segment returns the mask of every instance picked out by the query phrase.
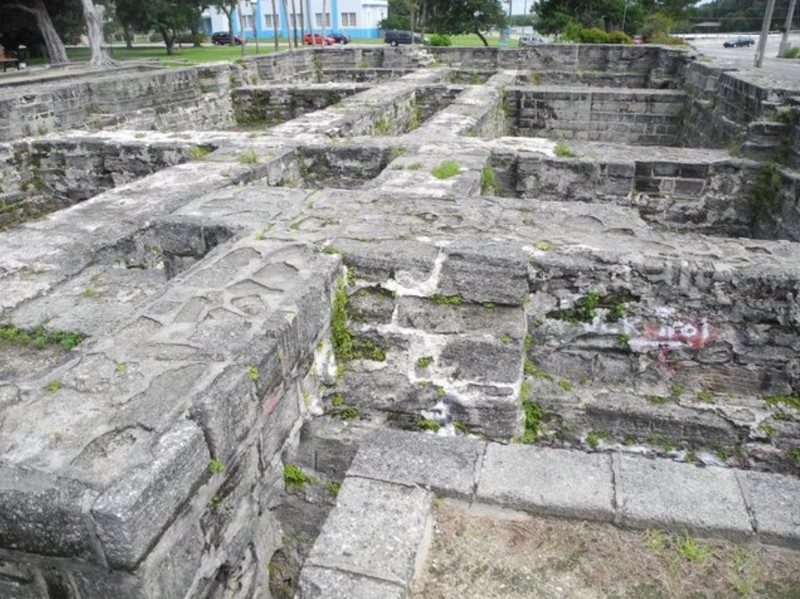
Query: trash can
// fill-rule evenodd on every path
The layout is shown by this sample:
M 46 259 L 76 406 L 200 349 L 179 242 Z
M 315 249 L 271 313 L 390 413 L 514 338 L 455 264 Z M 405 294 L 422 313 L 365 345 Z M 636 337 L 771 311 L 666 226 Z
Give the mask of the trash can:
M 24 70 L 27 66 L 26 62 L 27 58 L 27 47 L 24 45 L 20 45 L 17 50 L 18 66 L 19 70 Z

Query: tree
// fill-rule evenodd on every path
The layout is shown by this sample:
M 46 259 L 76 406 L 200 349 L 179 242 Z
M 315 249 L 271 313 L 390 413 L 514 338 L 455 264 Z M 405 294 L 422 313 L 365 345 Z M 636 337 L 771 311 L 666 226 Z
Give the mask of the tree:
M 493 28 L 504 28 L 507 22 L 505 13 L 499 0 L 427 0 L 419 9 L 425 16 L 425 29 L 439 33 L 456 35 L 467 33 L 474 33 L 480 38 L 485 46 L 489 46 L 484 34 Z
M 199 21 L 202 8 L 205 4 L 204 0 L 116 0 L 117 13 L 121 22 L 126 24 L 136 31 L 145 32 L 151 30 L 157 31 L 165 42 L 167 55 L 174 55 L 174 44 L 179 33 L 190 29 L 193 24 Z
M 103 67 L 112 65 L 115 63 L 108 55 L 102 44 L 103 40 L 103 19 L 105 7 L 101 5 L 95 5 L 92 0 L 81 0 L 85 19 L 91 54 L 90 62 L 90 66 L 95 67 Z
M 211 5 L 226 16 L 228 23 L 228 30 L 231 40 L 235 40 L 233 28 L 233 13 L 237 6 L 239 0 L 217 0 Z
M 69 62 L 64 44 L 56 30 L 47 8 L 43 0 L 23 0 L 17 1 L 4 1 L 0 4 L 3 8 L 13 10 L 22 11 L 30 15 L 35 19 L 36 25 L 42 36 L 48 56 L 52 65 L 57 66 L 68 64 Z

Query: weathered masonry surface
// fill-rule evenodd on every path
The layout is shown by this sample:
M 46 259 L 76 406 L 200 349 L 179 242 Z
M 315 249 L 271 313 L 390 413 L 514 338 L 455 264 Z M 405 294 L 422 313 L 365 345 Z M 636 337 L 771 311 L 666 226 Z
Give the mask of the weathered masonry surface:
M 665 526 L 799 547 L 797 477 L 800 472 L 800 167 L 797 83 L 766 82 L 750 72 L 728 72 L 667 48 L 563 45 L 510 50 L 353 48 L 274 54 L 232 64 L 164 71 L 138 68 L 0 87 L 0 321 L 4 338 L 30 336 L 32 344 L 0 344 L 0 597 L 279 597 L 282 585 L 312 597 L 332 586 L 351 596 L 404 596 L 424 539 L 432 494 L 631 526 Z M 372 530 L 387 533 L 385 561 L 340 551 L 343 538 L 363 549 Z M 88 338 L 71 350 L 32 347 L 45 331 L 79 332 Z M 655 502 L 671 480 L 695 484 L 687 509 Z M 389 466 L 371 459 L 388 445 L 423 462 Z M 560 494 L 550 472 L 598 484 Z M 534 486 L 508 485 L 503 471 L 529 469 Z M 724 490 L 725 510 L 717 510 L 707 495 L 710 488 Z M 447 432 L 445 438 L 397 429 Z M 384 521 L 406 522 L 401 535 Z M 361 520 L 367 505 L 384 505 Z M 450 468 L 438 484 L 436 466 Z

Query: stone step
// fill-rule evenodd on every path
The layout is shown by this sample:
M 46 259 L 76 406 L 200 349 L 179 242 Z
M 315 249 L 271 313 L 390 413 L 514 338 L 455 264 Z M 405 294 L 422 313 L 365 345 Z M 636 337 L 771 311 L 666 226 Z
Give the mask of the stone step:
M 404 597 L 425 556 L 428 541 L 427 532 L 433 495 L 525 511 L 533 514 L 609 522 L 622 527 L 638 529 L 657 528 L 673 532 L 765 543 L 800 549 L 800 481 L 791 477 L 710 467 L 706 468 L 660 460 L 616 454 L 596 454 L 519 445 L 502 445 L 469 438 L 377 430 L 363 440 L 341 488 L 337 504 L 329 516 L 300 575 L 300 597 L 351 598 Z

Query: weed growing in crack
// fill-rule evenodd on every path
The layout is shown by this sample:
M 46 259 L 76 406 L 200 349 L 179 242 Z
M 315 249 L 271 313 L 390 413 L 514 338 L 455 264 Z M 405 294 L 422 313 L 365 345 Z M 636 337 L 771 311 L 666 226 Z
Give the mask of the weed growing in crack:
M 558 141 L 553 150 L 556 157 L 561 157 L 566 158 L 571 157 L 575 157 L 576 153 L 570 149 L 567 145 L 560 141 Z
M 284 466 L 283 475 L 285 487 L 288 489 L 293 488 L 302 489 L 307 484 L 312 484 L 316 481 L 295 465 L 290 463 Z
M 452 160 L 446 160 L 431 170 L 431 174 L 438 179 L 443 180 L 454 177 L 460 174 L 461 168 L 458 163 Z
M 435 421 L 431 419 L 420 417 L 415 422 L 414 426 L 420 430 L 436 432 L 440 430 L 441 426 Z
M 221 461 L 215 458 L 209 462 L 208 469 L 211 474 L 218 474 L 224 472 L 225 468 Z

